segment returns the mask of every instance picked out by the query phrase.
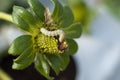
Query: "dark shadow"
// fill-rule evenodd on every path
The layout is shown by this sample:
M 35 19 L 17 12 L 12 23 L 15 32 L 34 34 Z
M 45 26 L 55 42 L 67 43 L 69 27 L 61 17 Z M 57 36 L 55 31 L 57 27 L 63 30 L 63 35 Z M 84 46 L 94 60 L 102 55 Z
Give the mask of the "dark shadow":
M 8 56 L 3 59 L 2 60 L 0 63 L 0 67 L 6 72 L 15 80 L 47 80 L 37 72 L 34 67 L 34 64 L 33 64 L 27 68 L 23 70 L 14 70 L 10 67 L 12 67 L 13 59 L 16 58 L 12 56 Z M 71 56 L 70 58 L 70 62 L 67 68 L 67 69 L 62 72 L 57 76 L 55 74 L 51 69 L 51 74 L 49 74 L 55 77 L 55 80 L 75 80 L 76 72 L 76 66 L 73 58 Z

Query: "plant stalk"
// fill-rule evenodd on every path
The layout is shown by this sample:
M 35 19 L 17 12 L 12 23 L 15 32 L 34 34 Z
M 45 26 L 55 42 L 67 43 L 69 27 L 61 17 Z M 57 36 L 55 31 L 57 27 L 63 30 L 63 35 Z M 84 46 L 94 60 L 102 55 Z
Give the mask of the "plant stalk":
M 13 23 L 12 16 L 9 14 L 2 12 L 0 12 L 0 19 L 8 21 Z

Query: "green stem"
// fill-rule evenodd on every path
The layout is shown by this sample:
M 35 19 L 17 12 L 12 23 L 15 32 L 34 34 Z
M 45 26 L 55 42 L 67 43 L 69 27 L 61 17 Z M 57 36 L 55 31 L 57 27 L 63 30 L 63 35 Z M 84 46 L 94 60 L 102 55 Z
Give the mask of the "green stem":
M 13 23 L 12 16 L 9 14 L 2 12 L 0 12 L 0 19 L 2 19 Z

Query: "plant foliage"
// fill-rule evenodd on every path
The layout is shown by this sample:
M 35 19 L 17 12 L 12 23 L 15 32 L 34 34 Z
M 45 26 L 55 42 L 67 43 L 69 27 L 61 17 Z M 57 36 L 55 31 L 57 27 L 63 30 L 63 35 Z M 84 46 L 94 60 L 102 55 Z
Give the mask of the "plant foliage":
M 26 68 L 34 62 L 36 70 L 49 80 L 51 80 L 54 78 L 50 77 L 50 67 L 54 70 L 57 75 L 58 75 L 60 71 L 62 71 L 66 68 L 69 63 L 69 56 L 75 54 L 78 48 L 77 43 L 72 39 L 77 38 L 79 38 L 81 34 L 81 24 L 79 23 L 73 23 L 74 17 L 71 10 L 68 6 L 62 6 L 60 2 L 56 0 L 51 0 L 54 6 L 54 10 L 53 13 L 51 13 L 49 12 L 49 8 L 45 7 L 39 0 L 28 0 L 28 3 L 30 7 L 29 9 L 26 9 L 22 7 L 16 6 L 14 6 L 12 16 L 13 16 L 13 20 L 16 25 L 23 30 L 27 32 L 26 35 L 23 35 L 15 39 L 12 43 L 9 49 L 9 54 L 16 56 L 16 55 L 19 56 L 15 59 L 14 59 L 12 68 L 15 69 L 20 70 Z M 64 31 L 64 36 L 62 42 L 59 41 L 60 34 L 56 35 L 49 36 L 48 37 L 49 33 L 45 32 L 47 35 L 43 34 L 40 30 L 42 28 L 44 28 L 50 32 L 57 30 L 61 30 Z

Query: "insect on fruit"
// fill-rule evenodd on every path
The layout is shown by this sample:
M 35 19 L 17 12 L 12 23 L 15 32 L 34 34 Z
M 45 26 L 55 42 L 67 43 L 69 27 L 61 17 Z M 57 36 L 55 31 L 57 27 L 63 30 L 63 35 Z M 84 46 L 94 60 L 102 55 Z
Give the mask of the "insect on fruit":
M 44 28 L 42 28 L 40 29 L 41 33 L 43 33 L 45 35 L 50 36 L 54 36 L 52 37 L 57 36 L 59 36 L 59 42 L 63 42 L 65 33 L 64 32 L 64 31 L 59 29 L 55 30 L 49 30 L 48 28 L 48 30 Z M 45 25 L 49 26 L 47 27 L 50 28 L 55 25 L 53 22 L 53 20 L 51 16 L 50 12 L 48 8 L 45 8 L 44 14 L 45 18 Z
M 63 42 L 65 34 L 63 30 L 57 29 L 59 30 L 49 31 L 47 29 L 43 28 L 40 29 L 41 33 L 43 33 L 45 35 L 50 36 L 54 36 L 52 37 L 57 36 L 59 36 L 59 41 L 62 42 Z

